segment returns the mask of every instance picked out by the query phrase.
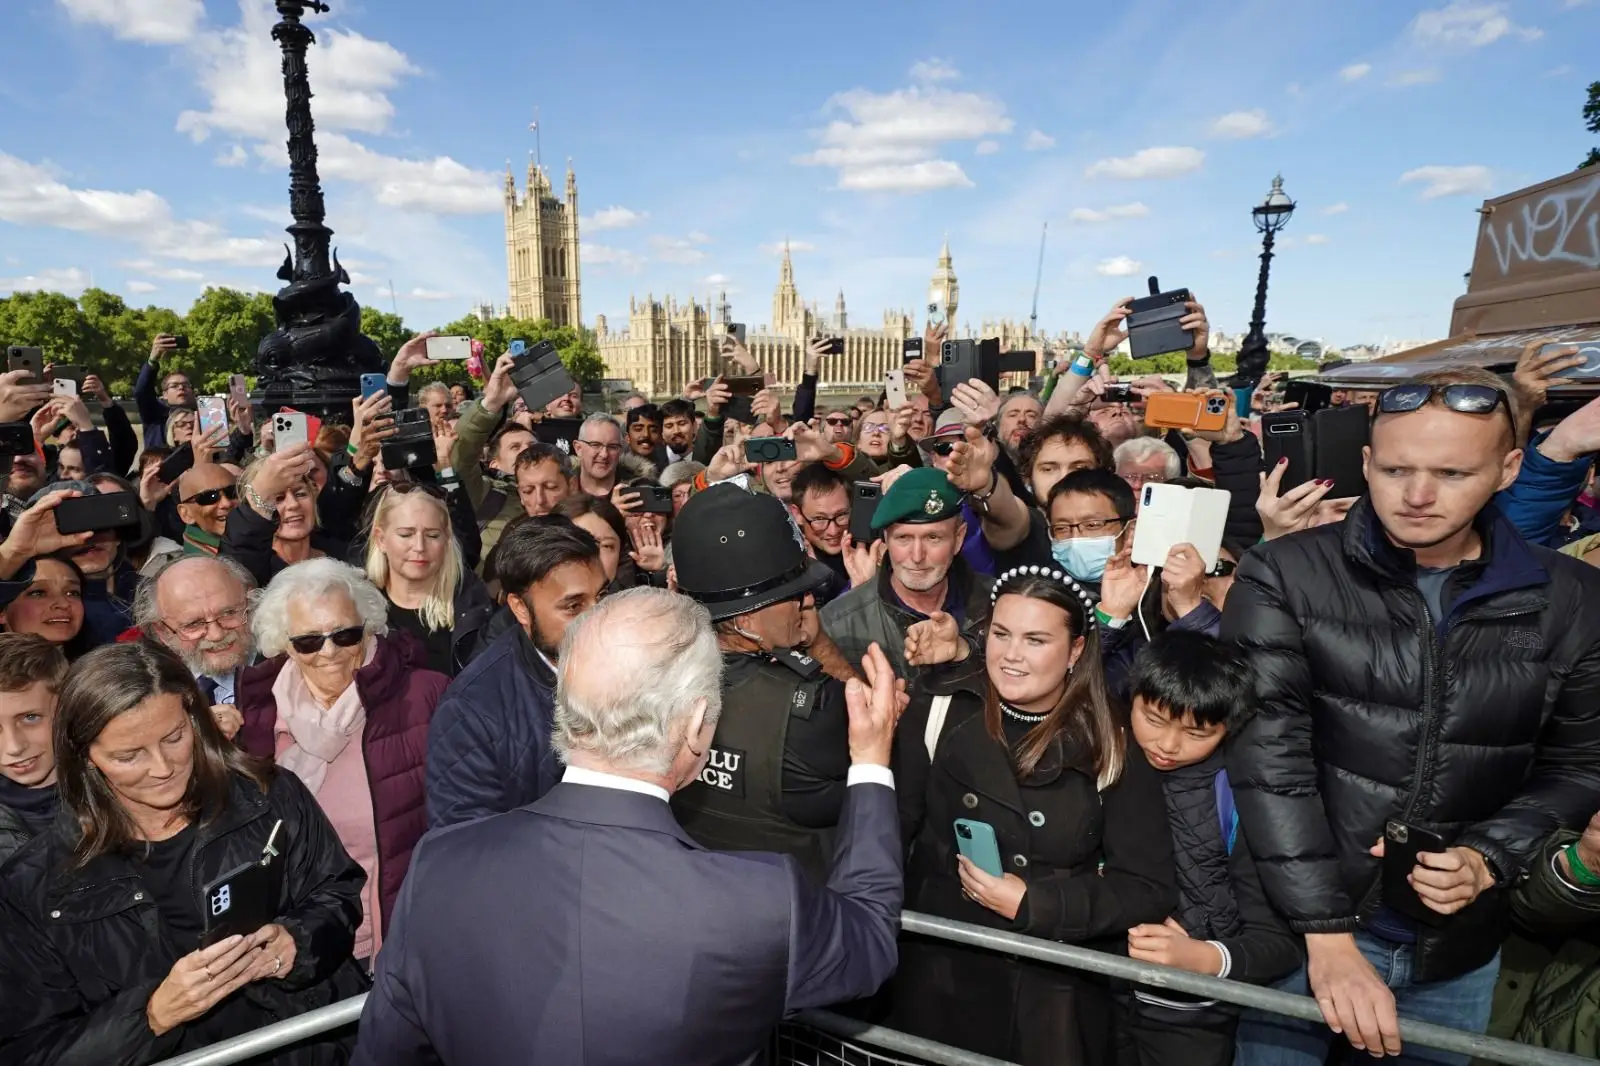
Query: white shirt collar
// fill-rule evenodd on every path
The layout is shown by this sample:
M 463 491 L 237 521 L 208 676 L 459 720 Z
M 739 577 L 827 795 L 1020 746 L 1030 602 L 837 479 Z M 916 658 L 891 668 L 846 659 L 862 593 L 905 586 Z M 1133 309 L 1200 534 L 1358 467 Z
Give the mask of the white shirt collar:
M 659 786 L 635 779 L 575 766 L 568 766 L 563 775 L 563 782 L 632 792 L 655 797 L 664 802 L 668 802 L 670 798 L 669 793 Z

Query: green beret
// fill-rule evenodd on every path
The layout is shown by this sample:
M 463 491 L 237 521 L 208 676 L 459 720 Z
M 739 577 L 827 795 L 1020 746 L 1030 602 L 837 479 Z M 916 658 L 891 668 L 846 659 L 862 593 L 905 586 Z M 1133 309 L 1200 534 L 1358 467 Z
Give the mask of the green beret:
M 963 494 L 951 485 L 944 471 L 929 467 L 920 467 L 901 475 L 881 497 L 871 522 L 873 530 L 882 530 L 895 523 L 932 523 L 959 516 L 962 510 Z

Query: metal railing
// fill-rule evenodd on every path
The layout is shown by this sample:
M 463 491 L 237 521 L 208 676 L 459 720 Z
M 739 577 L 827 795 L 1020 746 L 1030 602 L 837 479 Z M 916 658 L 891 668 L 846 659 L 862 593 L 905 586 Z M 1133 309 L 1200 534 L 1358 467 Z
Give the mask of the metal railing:
M 902 914 L 902 931 L 1163 989 L 1168 989 L 1322 1024 L 1322 1014 L 1314 999 L 1246 983 L 1132 960 L 1125 957 L 912 912 Z M 162 1062 L 159 1066 L 231 1066 L 299 1041 L 358 1022 L 366 998 L 364 994 Z M 848 1050 L 860 1044 L 908 1055 L 939 1066 L 1007 1066 L 1011 1064 L 898 1031 L 824 1011 L 804 1011 L 792 1022 L 839 1038 Z M 1425 1046 L 1511 1066 L 1594 1066 L 1593 1059 L 1402 1018 L 1399 1030 L 1403 1043 Z M 873 1056 L 848 1057 L 812 1047 L 814 1051 L 831 1056 L 817 1062 L 885 1063 L 891 1061 Z M 780 1032 L 775 1040 L 779 1050 L 795 1036 Z

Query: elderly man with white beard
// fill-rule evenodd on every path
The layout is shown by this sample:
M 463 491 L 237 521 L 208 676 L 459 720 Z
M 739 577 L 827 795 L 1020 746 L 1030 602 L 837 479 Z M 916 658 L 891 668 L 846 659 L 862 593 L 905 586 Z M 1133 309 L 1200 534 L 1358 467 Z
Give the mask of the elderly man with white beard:
M 259 593 L 248 571 L 228 556 L 177 556 L 144 578 L 138 589 L 134 605 L 135 621 L 144 638 L 159 642 L 178 654 L 193 674 L 202 693 L 211 701 L 213 715 L 220 729 L 231 740 L 244 722 L 235 705 L 235 685 L 239 669 L 252 663 L 255 651 L 250 621 Z

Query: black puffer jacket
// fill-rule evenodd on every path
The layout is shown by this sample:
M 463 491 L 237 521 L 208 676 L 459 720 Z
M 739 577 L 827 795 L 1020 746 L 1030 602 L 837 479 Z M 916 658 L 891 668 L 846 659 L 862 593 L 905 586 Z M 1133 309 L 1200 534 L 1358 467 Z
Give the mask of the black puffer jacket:
M 228 808 L 198 831 L 193 881 L 199 886 L 260 857 L 276 820 L 284 821 L 279 840 L 286 863 L 279 921 L 295 940 L 296 958 L 285 977 L 251 983 L 201 1017 L 156 1037 L 146 1020 L 146 1004 L 185 950 L 172 943 L 130 861 L 115 853 L 97 857 L 81 870 L 70 869 L 72 823 L 64 818 L 24 847 L 5 868 L 0 891 L 0 1062 L 24 1066 L 135 1066 L 156 1062 L 366 990 L 366 980 L 351 958 L 355 930 L 361 920 L 362 869 L 346 853 L 313 797 L 293 774 L 279 770 L 266 794 L 243 777 L 234 778 Z M 350 1039 L 333 1034 L 279 1053 L 267 1060 L 275 1066 L 331 1066 L 347 1061 Z
M 1415 559 L 1390 545 L 1364 498 L 1342 522 L 1259 545 L 1244 558 L 1227 601 L 1220 634 L 1248 649 L 1257 674 L 1259 710 L 1229 746 L 1228 766 L 1243 824 L 1269 897 L 1298 932 L 1352 932 L 1379 907 L 1380 862 L 1369 854 L 1390 817 L 1435 829 L 1453 843 L 1480 851 L 1504 883 L 1520 876 L 1550 832 L 1584 823 L 1600 803 L 1600 570 L 1527 543 L 1491 505 L 1478 519 L 1483 556 L 1458 568 L 1443 593 L 1449 616 L 1434 620 L 1415 582 Z M 1416 980 L 1431 981 L 1456 976 L 1489 962 L 1506 933 L 1505 892 L 1491 889 L 1465 910 L 1420 933 Z

